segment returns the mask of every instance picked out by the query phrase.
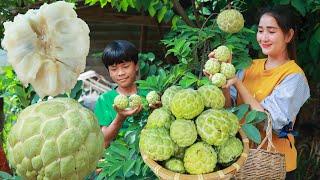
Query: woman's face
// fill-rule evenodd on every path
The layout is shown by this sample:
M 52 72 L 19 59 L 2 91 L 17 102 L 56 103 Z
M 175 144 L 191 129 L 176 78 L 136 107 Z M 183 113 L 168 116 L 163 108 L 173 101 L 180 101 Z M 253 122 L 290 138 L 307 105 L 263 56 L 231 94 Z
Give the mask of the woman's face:
M 136 64 L 132 61 L 127 61 L 129 62 L 124 62 L 119 64 L 115 64 L 110 66 L 108 66 L 110 76 L 114 82 L 118 84 L 118 86 L 125 88 L 129 87 L 133 85 L 136 79 L 136 73 L 138 69 L 138 65 Z
M 257 40 L 262 50 L 263 54 L 270 56 L 276 57 L 280 56 L 284 54 L 287 55 L 287 43 L 289 43 L 292 37 L 293 36 L 287 35 L 283 32 L 277 23 L 276 19 L 270 15 L 268 14 L 264 14 L 260 19 L 259 26 L 258 24 Z

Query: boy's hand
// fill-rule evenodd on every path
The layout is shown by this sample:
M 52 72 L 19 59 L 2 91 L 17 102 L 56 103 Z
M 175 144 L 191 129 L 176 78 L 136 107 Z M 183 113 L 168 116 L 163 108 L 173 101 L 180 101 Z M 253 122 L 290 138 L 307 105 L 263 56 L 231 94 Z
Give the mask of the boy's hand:
M 142 110 L 142 105 L 140 105 L 135 108 L 125 109 L 120 109 L 116 107 L 118 106 L 113 105 L 113 107 L 117 112 L 119 117 L 123 118 L 121 119 L 125 119 L 129 116 L 131 116 L 138 113 Z

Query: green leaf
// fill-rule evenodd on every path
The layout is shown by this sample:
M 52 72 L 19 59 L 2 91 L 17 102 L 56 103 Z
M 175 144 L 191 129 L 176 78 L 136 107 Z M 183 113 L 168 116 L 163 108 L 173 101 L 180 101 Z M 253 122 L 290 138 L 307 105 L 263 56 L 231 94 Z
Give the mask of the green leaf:
M 155 4 L 153 3 L 149 5 L 148 10 L 149 13 L 153 18 L 156 13 L 156 9 L 154 7 Z
M 129 153 L 129 151 L 125 145 L 115 142 L 114 143 L 113 142 L 109 148 L 109 150 L 119 154 L 124 157 L 126 157 Z
M 319 44 L 320 44 L 320 26 L 318 26 L 318 27 L 312 37 L 312 38 L 316 39 Z
M 123 170 L 125 177 L 127 175 L 130 170 L 134 167 L 135 161 L 133 160 L 128 159 L 128 161 L 127 159 L 123 166 Z
M 243 119 L 243 118 L 248 111 L 249 109 L 249 105 L 247 104 L 243 104 L 239 106 L 238 105 L 238 109 L 236 113 L 235 113 L 237 116 L 239 120 Z
M 141 158 L 140 158 L 136 160 L 135 167 L 135 174 L 138 175 L 140 174 L 141 170 L 141 166 L 143 162 Z
M 291 0 L 291 3 L 294 8 L 303 16 L 307 15 L 306 14 L 306 4 L 304 0 Z
M 167 7 L 165 6 L 164 5 L 158 13 L 157 18 L 157 19 L 159 23 L 161 22 L 164 17 L 164 16 L 167 11 Z
M 267 118 L 268 118 L 266 113 L 265 112 L 257 111 L 256 119 L 255 119 L 254 123 L 258 123 L 262 121 L 267 120 Z
M 211 12 L 207 7 L 203 7 L 200 11 L 201 14 L 206 15 L 210 15 L 211 13 Z
M 12 179 L 13 178 L 10 174 L 6 173 L 7 172 L 0 171 L 0 178 L 3 179 Z
M 121 6 L 122 10 L 126 12 L 129 5 L 127 1 L 128 0 L 122 0 L 120 3 L 120 8 Z
M 262 143 L 261 142 L 261 136 L 259 131 L 254 125 L 250 124 L 243 124 L 241 127 L 245 133 L 248 138 L 254 142 L 258 144 Z
M 179 16 L 175 15 L 172 19 L 171 24 L 172 22 L 172 28 L 175 29 L 177 28 L 177 23 L 180 18 Z
M 257 111 L 255 110 L 250 111 L 246 116 L 245 121 L 247 123 L 252 123 L 255 119 L 257 115 Z

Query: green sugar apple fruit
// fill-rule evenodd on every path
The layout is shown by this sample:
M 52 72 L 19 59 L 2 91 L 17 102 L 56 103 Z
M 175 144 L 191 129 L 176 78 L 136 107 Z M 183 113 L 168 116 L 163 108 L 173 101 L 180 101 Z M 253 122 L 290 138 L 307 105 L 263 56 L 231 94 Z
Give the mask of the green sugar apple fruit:
M 222 144 L 229 138 L 230 126 L 230 122 L 225 118 L 225 114 L 224 111 L 220 110 L 212 109 L 208 109 L 200 114 L 197 118 L 196 121 L 196 125 L 198 133 L 200 136 L 202 140 L 211 145 L 213 145 L 218 146 Z
M 173 85 L 173 86 L 170 87 L 166 89 L 161 97 L 161 101 L 163 106 L 164 107 L 170 110 L 171 100 L 172 102 L 173 97 L 178 91 L 183 89 L 182 87 Z
M 241 13 L 238 11 L 234 9 L 228 9 L 230 10 L 225 10 L 219 13 L 216 20 L 219 28 L 223 31 L 229 33 L 236 33 L 240 31 L 243 28 L 244 24 L 244 19 Z
M 224 46 L 222 45 L 218 47 L 214 50 L 214 55 L 217 60 L 223 62 L 227 62 L 231 57 L 232 52 L 230 50 L 227 46 Z
M 142 105 L 142 100 L 140 96 L 136 94 L 132 94 L 134 95 L 129 96 L 129 107 L 131 108 L 135 108 L 141 105 Z
M 154 104 L 159 101 L 160 101 L 160 95 L 155 91 L 151 91 L 147 94 L 146 98 L 148 103 L 150 104 Z
M 205 71 L 209 72 L 210 74 L 214 74 L 219 72 L 220 70 L 220 65 L 219 61 L 218 61 L 215 59 L 211 59 L 207 60 L 207 61 L 204 66 Z
M 224 74 L 227 80 L 228 79 L 229 79 L 235 76 L 236 69 L 235 68 L 231 63 L 227 63 L 223 62 L 221 64 L 221 68 L 220 73 Z
M 168 129 L 163 128 L 154 128 L 150 129 L 144 129 L 141 131 L 139 143 L 140 150 L 144 153 L 150 158 L 157 161 L 161 161 L 169 159 L 174 153 L 175 152 L 176 144 L 171 140 Z
M 129 104 L 129 100 L 128 100 L 127 96 L 123 95 L 120 95 L 120 94 L 116 96 L 114 100 L 114 105 L 118 108 L 122 110 L 126 108 L 127 108 L 128 104 Z
M 200 94 L 203 100 L 205 107 L 208 107 L 214 109 L 220 109 L 224 107 L 225 103 L 225 97 L 221 89 L 213 85 L 203 85 L 197 90 Z
M 146 126 L 147 129 L 152 128 L 158 128 L 163 127 L 169 129 L 172 121 L 172 117 L 169 111 L 164 108 L 157 108 L 159 109 L 155 109 L 148 117 L 148 118 Z
M 197 132 L 196 127 L 193 121 L 181 119 L 176 119 L 178 120 L 173 121 L 170 127 L 170 136 L 173 141 L 180 147 L 186 147 L 191 145 L 196 141 L 197 137 Z
M 164 166 L 165 166 L 166 169 L 170 170 L 175 172 L 184 174 L 185 173 L 185 169 L 183 163 L 183 161 L 179 159 L 173 158 L 170 159 L 166 161 Z
M 204 142 L 198 142 L 186 149 L 185 155 L 183 160 L 184 162 L 184 166 L 187 172 L 191 174 L 203 174 L 212 172 L 216 166 L 217 160 L 217 154 L 211 146 Z
M 211 78 L 211 80 L 212 84 L 218 87 L 221 87 L 226 84 L 226 80 L 227 82 L 225 75 L 221 73 L 218 73 L 214 74 Z
M 241 154 L 243 151 L 243 145 L 239 138 L 234 137 L 230 137 L 225 143 L 217 148 L 218 156 L 218 162 L 222 164 L 228 164 L 235 161 Z
M 16 170 L 17 174 L 26 179 L 83 179 L 96 168 L 97 163 L 103 153 L 104 147 L 104 139 L 97 121 L 93 113 L 89 110 L 83 107 L 75 100 L 68 98 L 57 98 L 37 103 L 25 108 L 19 115 L 16 123 L 12 128 L 8 137 L 8 158 L 10 163 Z
M 171 111 L 176 118 L 191 119 L 192 119 L 198 115 L 202 112 L 204 108 L 204 104 L 201 96 L 196 90 L 190 89 L 184 89 L 179 91 L 174 95 L 174 96 L 171 102 L 171 106 L 170 107 Z
M 225 113 L 225 117 L 229 122 L 229 127 L 230 127 L 229 131 L 229 135 L 231 136 L 235 136 L 239 130 L 240 129 L 240 125 L 239 120 L 237 116 L 231 112 L 225 110 L 224 113 Z

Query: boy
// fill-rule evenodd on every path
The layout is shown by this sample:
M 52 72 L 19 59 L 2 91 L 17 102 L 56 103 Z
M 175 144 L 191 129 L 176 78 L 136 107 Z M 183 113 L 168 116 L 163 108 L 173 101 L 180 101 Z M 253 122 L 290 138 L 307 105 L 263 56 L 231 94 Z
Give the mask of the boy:
M 128 96 L 133 94 L 137 94 L 141 96 L 146 96 L 147 91 L 141 90 L 138 89 L 135 83 L 136 78 L 139 67 L 137 63 L 138 61 L 138 52 L 135 46 L 131 43 L 127 41 L 123 40 L 116 40 L 107 45 L 104 51 L 102 56 L 102 60 L 105 66 L 108 70 L 111 78 L 118 86 L 110 91 L 101 94 L 96 103 L 94 111 L 97 117 L 103 133 L 105 143 L 105 147 L 108 147 L 110 143 L 117 135 L 120 129 L 123 130 L 127 129 L 130 124 L 128 121 L 129 117 L 141 111 L 142 107 L 140 106 L 136 108 L 127 110 L 120 110 L 116 107 L 113 107 L 113 102 L 115 97 L 120 94 Z

